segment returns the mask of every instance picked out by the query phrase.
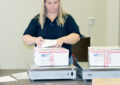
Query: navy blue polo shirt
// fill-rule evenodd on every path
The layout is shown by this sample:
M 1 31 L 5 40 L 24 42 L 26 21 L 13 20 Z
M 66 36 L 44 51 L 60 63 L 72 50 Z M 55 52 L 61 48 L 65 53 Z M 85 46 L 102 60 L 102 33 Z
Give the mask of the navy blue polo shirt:
M 40 24 L 39 23 L 39 15 L 35 16 L 31 21 L 24 33 L 23 35 L 27 35 L 27 34 L 32 36 L 34 37 L 38 37 L 40 36 L 44 38 L 45 39 L 57 39 L 61 37 L 66 36 L 72 33 L 76 33 L 80 35 L 81 36 L 78 25 L 77 25 L 75 21 L 71 15 L 67 14 L 67 18 L 65 20 L 64 27 L 60 26 L 57 25 L 57 18 L 58 20 L 57 16 L 56 18 L 52 23 L 50 19 L 46 17 L 43 29 L 42 29 Z M 71 45 L 69 44 L 64 44 L 61 46 L 69 50 L 69 55 L 70 57 L 72 53 L 71 50 Z

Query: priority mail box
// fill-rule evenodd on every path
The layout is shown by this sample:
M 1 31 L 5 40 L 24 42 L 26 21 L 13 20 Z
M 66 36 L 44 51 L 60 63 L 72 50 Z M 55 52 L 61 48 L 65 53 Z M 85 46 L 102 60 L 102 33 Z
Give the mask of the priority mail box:
M 92 66 L 120 66 L 120 47 L 90 47 L 88 48 L 88 52 L 89 60 L 88 58 L 89 62 L 89 65 Z
M 65 66 L 69 64 L 69 50 L 68 50 L 64 48 L 45 48 L 35 47 L 34 50 L 34 63 L 38 66 Z

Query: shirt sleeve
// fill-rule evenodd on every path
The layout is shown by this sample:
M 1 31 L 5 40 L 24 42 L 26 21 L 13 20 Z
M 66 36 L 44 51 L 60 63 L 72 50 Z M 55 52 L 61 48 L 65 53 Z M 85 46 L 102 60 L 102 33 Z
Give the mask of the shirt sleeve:
M 66 20 L 66 29 L 68 33 L 68 34 L 75 33 L 79 34 L 81 38 L 81 36 L 82 36 L 79 30 L 79 28 L 75 21 L 71 15 L 70 14 Z
M 37 31 L 38 27 L 37 29 L 37 23 L 35 19 L 33 18 L 28 26 L 25 31 L 23 35 L 30 35 L 34 37 L 37 37 Z

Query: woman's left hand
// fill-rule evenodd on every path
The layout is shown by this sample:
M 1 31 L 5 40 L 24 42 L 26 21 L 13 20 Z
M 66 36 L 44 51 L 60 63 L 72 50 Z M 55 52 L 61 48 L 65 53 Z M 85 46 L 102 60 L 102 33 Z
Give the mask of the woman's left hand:
M 57 42 L 55 47 L 57 48 L 61 48 L 61 47 L 63 44 L 63 38 L 59 38 L 58 37 Z

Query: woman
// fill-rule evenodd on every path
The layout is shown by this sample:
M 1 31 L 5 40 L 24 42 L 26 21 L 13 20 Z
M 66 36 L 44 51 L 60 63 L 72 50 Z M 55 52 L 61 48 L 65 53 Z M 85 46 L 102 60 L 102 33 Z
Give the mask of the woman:
M 43 43 L 44 39 L 57 39 L 56 47 L 63 47 L 69 49 L 69 53 L 70 63 L 73 63 L 71 53 L 72 55 L 71 49 L 71 45 L 76 43 L 76 42 L 80 40 L 80 35 L 81 35 L 79 31 L 79 29 L 76 23 L 72 17 L 72 16 L 66 13 L 62 10 L 61 4 L 61 0 L 43 0 L 42 7 L 40 14 L 39 14 L 32 19 L 29 25 L 25 31 L 23 35 L 23 41 L 28 45 L 34 45 L 34 44 L 38 46 L 39 46 Z

